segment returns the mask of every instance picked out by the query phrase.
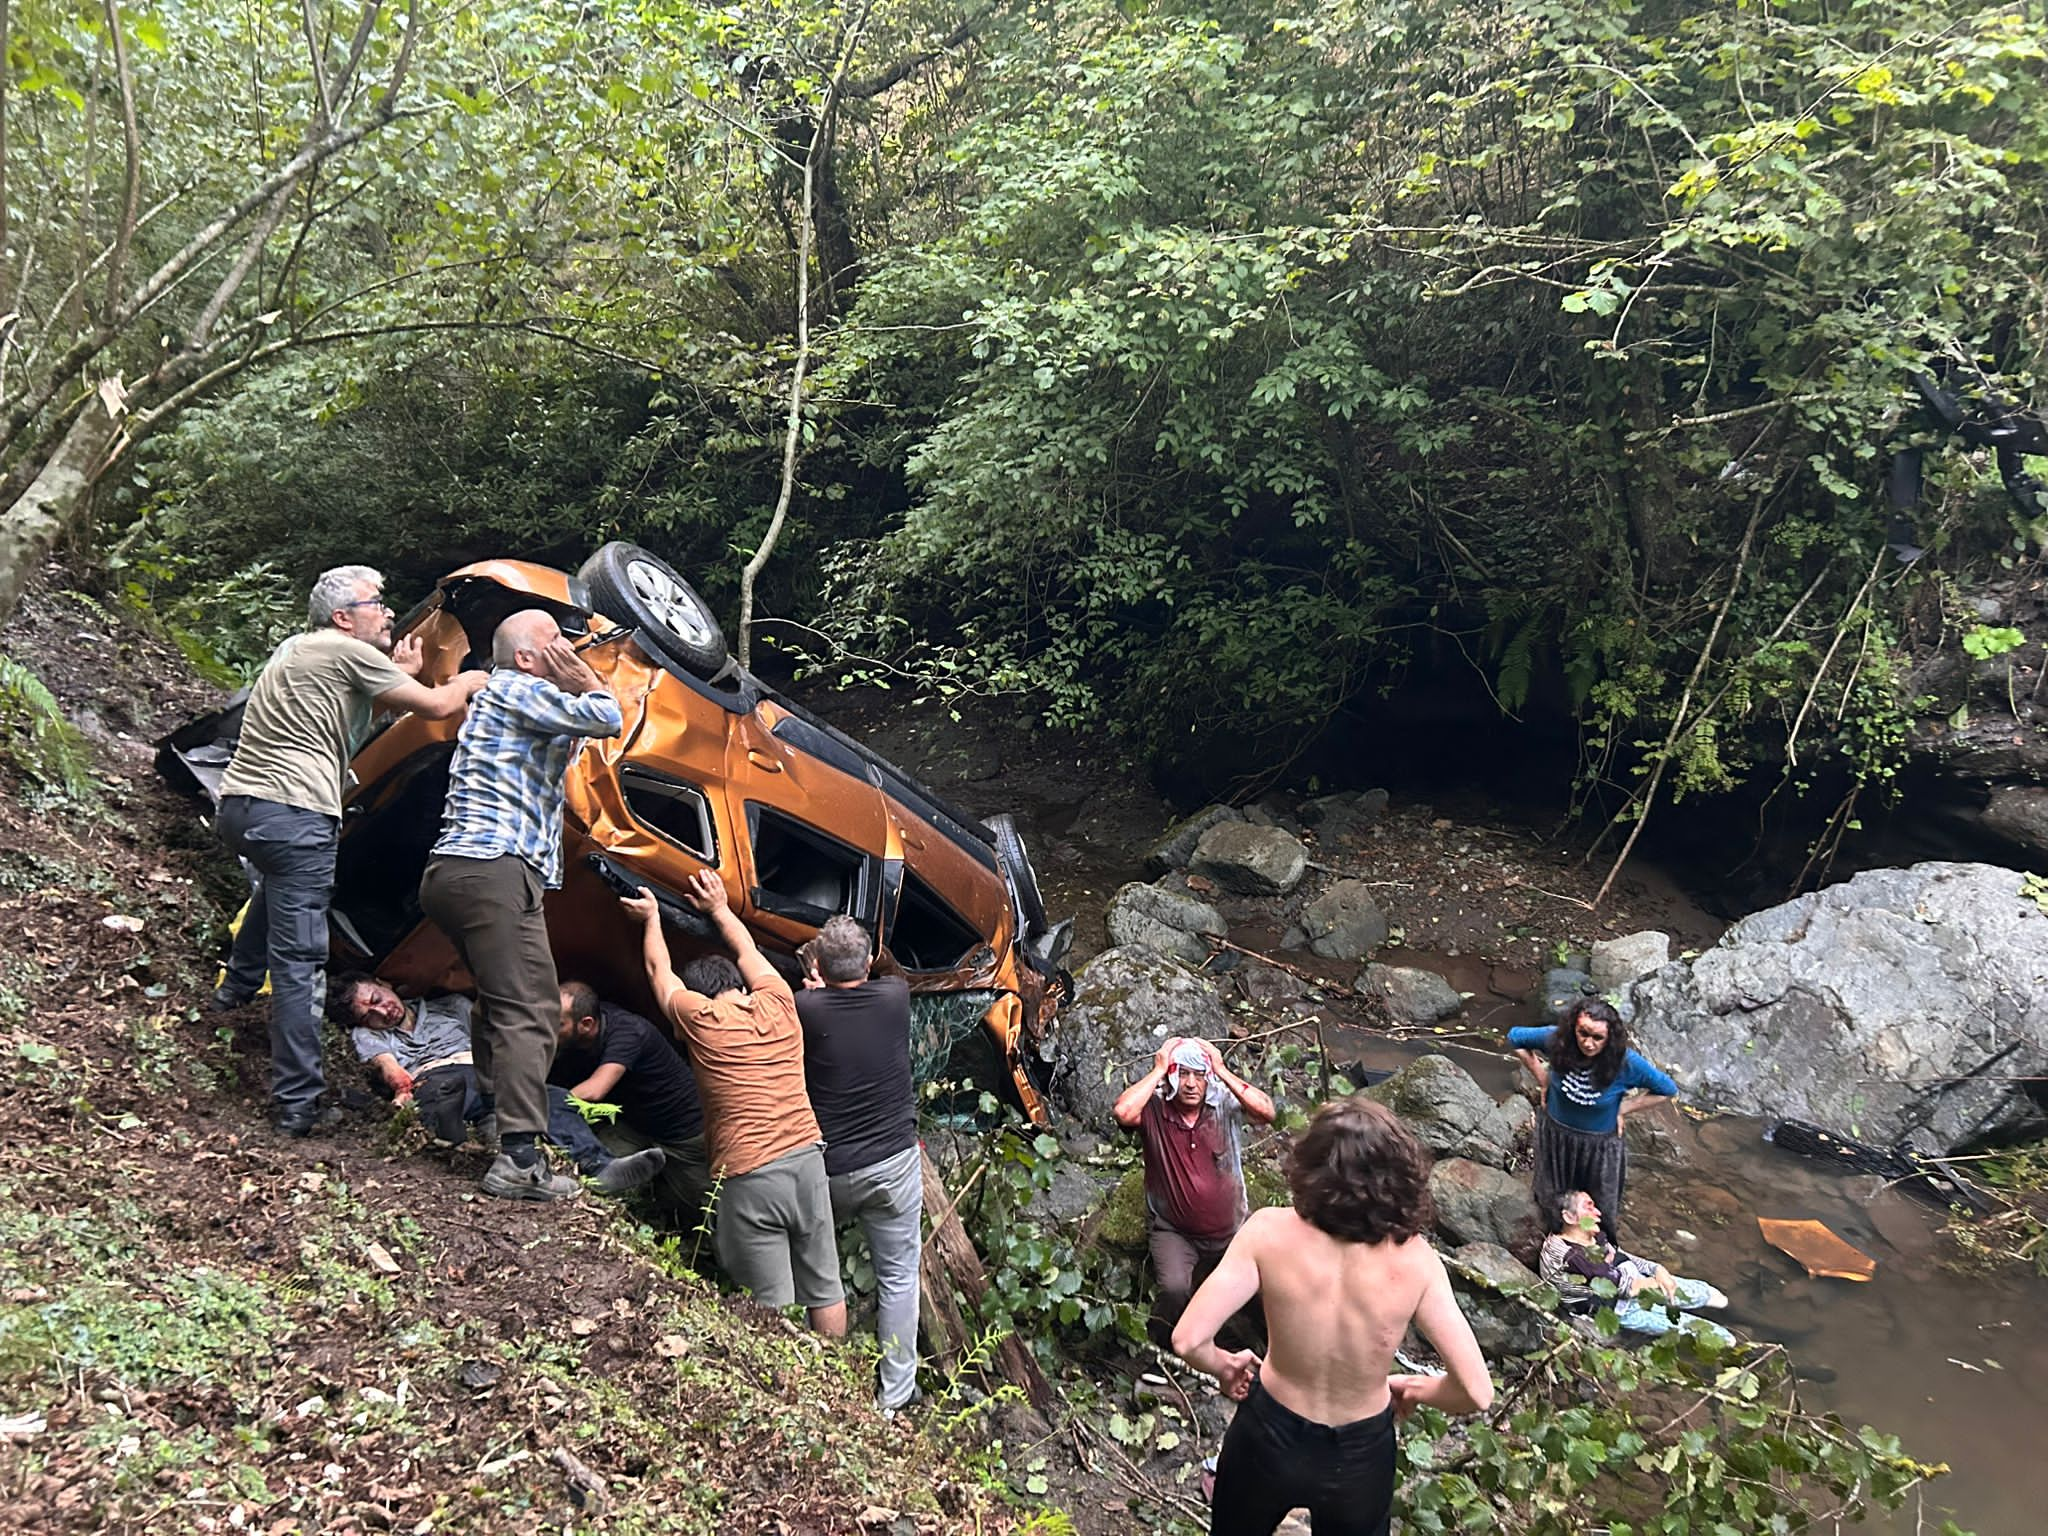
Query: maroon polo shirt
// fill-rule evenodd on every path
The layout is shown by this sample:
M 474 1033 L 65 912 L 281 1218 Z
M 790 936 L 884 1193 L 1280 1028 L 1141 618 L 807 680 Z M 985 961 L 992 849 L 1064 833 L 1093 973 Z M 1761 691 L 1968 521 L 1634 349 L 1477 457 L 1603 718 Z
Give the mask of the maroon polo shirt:
M 1239 1225 L 1240 1193 L 1231 1156 L 1228 1130 L 1214 1107 L 1204 1101 L 1190 1126 L 1177 1108 L 1156 1095 L 1146 1102 L 1138 1128 L 1142 1139 L 1146 1190 L 1155 1211 L 1172 1228 L 1190 1238 L 1217 1240 L 1229 1239 Z

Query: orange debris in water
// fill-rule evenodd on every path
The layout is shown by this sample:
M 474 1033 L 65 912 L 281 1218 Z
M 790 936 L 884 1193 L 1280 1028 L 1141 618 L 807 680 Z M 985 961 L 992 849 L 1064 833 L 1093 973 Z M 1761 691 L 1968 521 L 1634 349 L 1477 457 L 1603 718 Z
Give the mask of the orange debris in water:
M 1868 1282 L 1876 1272 L 1876 1260 L 1845 1241 L 1819 1220 L 1781 1220 L 1758 1217 L 1758 1225 L 1766 1242 L 1795 1259 L 1813 1276 L 1839 1278 L 1861 1282 Z

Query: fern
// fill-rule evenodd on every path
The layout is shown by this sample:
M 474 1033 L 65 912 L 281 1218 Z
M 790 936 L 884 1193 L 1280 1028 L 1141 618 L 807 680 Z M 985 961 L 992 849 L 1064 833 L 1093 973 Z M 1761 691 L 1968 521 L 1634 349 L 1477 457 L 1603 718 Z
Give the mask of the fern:
M 1497 698 L 1503 711 L 1510 715 L 1518 714 L 1526 704 L 1533 676 L 1535 648 L 1544 614 L 1539 611 L 1521 624 L 1503 648 L 1499 661 L 1496 685 Z
M 33 671 L 12 657 L 0 652 L 0 752 L 42 784 L 78 799 L 87 796 L 93 789 L 91 748 L 83 734 L 66 718 L 57 699 Z

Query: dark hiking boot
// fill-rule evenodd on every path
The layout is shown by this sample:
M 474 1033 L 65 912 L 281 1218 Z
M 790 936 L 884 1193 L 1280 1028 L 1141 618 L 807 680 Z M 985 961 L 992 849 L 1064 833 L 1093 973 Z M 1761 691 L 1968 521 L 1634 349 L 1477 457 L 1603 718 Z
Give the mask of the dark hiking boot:
M 275 1121 L 276 1129 L 283 1135 L 294 1138 L 305 1138 L 318 1131 L 329 1129 L 342 1119 L 340 1108 L 330 1105 L 324 1106 L 310 1105 L 281 1112 Z
M 582 1186 L 575 1178 L 553 1173 L 545 1156 L 539 1154 L 531 1165 L 522 1167 L 502 1151 L 494 1160 L 481 1181 L 484 1192 L 499 1198 L 538 1201 L 551 1201 L 574 1197 Z
M 666 1153 L 661 1147 L 652 1147 L 626 1156 L 616 1157 L 593 1177 L 593 1182 L 603 1194 L 620 1195 L 645 1186 L 660 1174 L 666 1163 Z

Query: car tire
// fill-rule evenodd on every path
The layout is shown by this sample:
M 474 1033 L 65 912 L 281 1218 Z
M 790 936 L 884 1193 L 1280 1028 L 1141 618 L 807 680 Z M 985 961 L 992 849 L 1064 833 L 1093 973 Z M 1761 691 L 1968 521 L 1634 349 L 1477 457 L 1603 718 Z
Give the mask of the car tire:
M 714 678 L 726 664 L 729 652 L 721 629 L 707 604 L 671 565 L 641 546 L 616 540 L 599 548 L 580 568 L 577 576 L 587 587 L 596 610 L 619 624 L 634 626 L 639 641 L 662 659 L 697 677 Z
M 1015 895 L 1023 938 L 1036 937 L 1046 927 L 1046 912 L 1035 873 L 1023 840 L 1013 817 L 1008 814 L 999 814 L 988 818 L 985 824 L 993 836 L 999 861 Z

